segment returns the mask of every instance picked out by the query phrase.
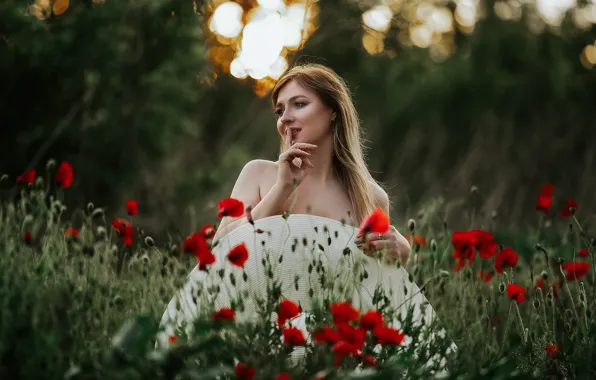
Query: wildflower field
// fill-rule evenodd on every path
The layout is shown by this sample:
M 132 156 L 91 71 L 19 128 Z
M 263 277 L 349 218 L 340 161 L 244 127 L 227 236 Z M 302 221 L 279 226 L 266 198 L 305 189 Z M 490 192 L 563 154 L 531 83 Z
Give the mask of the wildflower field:
M 537 203 L 527 206 L 527 213 L 536 213 L 540 226 L 522 234 L 493 225 L 476 225 L 469 213 L 470 225 L 467 231 L 452 231 L 437 218 L 426 217 L 397 227 L 410 238 L 413 248 L 406 269 L 432 305 L 448 334 L 423 351 L 415 351 L 405 342 L 417 341 L 420 331 L 405 319 L 400 326 L 391 326 L 392 310 L 383 306 L 383 295 L 377 298 L 378 309 L 363 313 L 344 302 L 329 300 L 326 308 L 311 311 L 308 325 L 314 339 L 306 339 L 303 332 L 287 322 L 301 314 L 301 307 L 272 288 L 262 310 L 277 315 L 275 322 L 265 318 L 254 324 L 235 323 L 235 307 L 203 311 L 192 336 L 170 335 L 168 349 L 156 348 L 159 320 L 171 298 L 197 263 L 207 271 L 214 260 L 212 235 L 220 217 L 245 214 L 244 206 L 231 199 L 222 200 L 212 223 L 159 242 L 134 225 L 143 218 L 142 205 L 133 200 L 126 203 L 128 214 L 109 219 L 105 210 L 90 202 L 85 209 L 71 209 L 61 200 L 71 185 L 75 171 L 69 163 L 50 161 L 44 174 L 29 170 L 17 178 L 2 177 L 0 213 L 0 378 L 136 379 L 147 378 L 185 379 L 232 378 L 248 379 L 427 378 L 590 378 L 594 376 L 595 343 L 594 302 L 594 243 L 581 224 L 583 209 L 572 200 L 557 199 L 555 186 L 548 184 L 537 191 Z M 377 232 L 387 227 L 385 216 L 375 213 L 363 222 L 362 233 Z M 428 363 L 435 354 L 445 354 L 451 340 L 458 346 L 455 355 L 449 356 L 443 372 Z M 225 258 L 241 269 L 250 252 L 238 245 Z M 287 360 L 295 346 L 304 346 L 306 352 L 300 364 Z M 569 227 L 556 232 L 544 226 L 564 223 Z M 316 265 L 316 272 L 326 269 Z

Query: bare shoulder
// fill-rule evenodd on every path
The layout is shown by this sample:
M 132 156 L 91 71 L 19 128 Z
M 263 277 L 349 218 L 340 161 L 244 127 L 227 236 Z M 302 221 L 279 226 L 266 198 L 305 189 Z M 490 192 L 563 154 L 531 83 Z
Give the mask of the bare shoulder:
M 268 160 L 260 159 L 254 159 L 245 164 L 243 171 L 257 172 L 270 168 L 274 165 L 276 165 L 277 164 L 273 162 Z
M 374 180 L 371 184 L 375 197 L 376 202 L 376 206 L 382 209 L 388 214 L 389 214 L 390 204 L 389 198 L 387 192 L 375 181 Z

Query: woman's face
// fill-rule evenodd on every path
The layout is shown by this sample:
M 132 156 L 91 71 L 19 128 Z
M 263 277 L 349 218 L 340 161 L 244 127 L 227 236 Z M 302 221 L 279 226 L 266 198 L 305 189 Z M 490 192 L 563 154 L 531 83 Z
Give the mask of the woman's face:
M 292 143 L 299 142 L 305 142 L 313 144 L 318 144 L 325 138 L 331 136 L 332 130 L 331 125 L 331 121 L 333 110 L 325 105 L 314 91 L 301 86 L 294 79 L 282 88 L 279 93 L 275 110 L 277 117 L 277 129 L 281 136 L 285 138 L 286 132 L 292 133 Z

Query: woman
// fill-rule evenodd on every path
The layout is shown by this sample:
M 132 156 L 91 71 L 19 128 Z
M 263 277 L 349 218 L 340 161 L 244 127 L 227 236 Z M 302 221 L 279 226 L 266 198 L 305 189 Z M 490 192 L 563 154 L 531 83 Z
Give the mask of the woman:
M 280 136 L 280 155 L 278 161 L 252 160 L 243 167 L 230 196 L 242 201 L 251 207 L 251 218 L 256 220 L 288 211 L 293 214 L 310 214 L 344 221 L 354 226 L 359 226 L 365 217 L 378 207 L 389 216 L 389 197 L 369 173 L 364 158 L 358 115 L 345 82 L 332 69 L 316 64 L 294 66 L 280 78 L 272 92 L 273 107 L 277 118 L 277 130 Z M 366 236 L 367 244 L 360 235 L 356 239 L 356 244 L 368 254 L 381 250 L 390 258 L 406 261 L 410 253 L 410 244 L 392 225 L 388 233 Z M 249 218 L 245 216 L 240 218 L 225 217 L 222 221 L 213 240 L 217 240 L 224 234 L 247 222 Z

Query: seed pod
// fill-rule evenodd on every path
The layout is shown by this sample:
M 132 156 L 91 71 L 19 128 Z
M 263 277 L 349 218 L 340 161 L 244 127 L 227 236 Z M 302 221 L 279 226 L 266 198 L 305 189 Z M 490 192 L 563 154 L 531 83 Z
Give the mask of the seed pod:
M 147 246 L 150 247 L 154 247 L 155 244 L 153 238 L 150 237 L 150 236 L 146 236 L 144 241 Z
M 500 293 L 504 293 L 506 288 L 505 283 L 501 282 L 499 285 L 499 289 Z
M 416 227 L 416 223 L 414 219 L 409 219 L 408 222 L 408 227 L 411 232 L 413 232 L 414 231 Z

